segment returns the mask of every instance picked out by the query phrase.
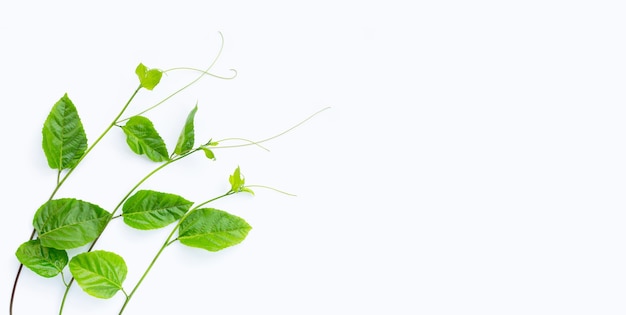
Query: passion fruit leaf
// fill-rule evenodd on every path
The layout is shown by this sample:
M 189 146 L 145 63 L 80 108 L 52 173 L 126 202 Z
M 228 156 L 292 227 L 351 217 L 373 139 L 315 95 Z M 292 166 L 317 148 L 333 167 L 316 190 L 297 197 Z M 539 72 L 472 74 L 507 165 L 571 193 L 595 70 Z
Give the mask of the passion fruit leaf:
M 73 257 L 69 264 L 69 268 L 72 275 L 81 288 L 90 295 L 98 298 L 107 299 L 113 297 L 118 291 L 122 290 L 122 284 L 127 275 L 127 266 L 122 257 L 112 252 L 100 250 L 82 253 Z
M 48 201 L 38 209 L 34 216 L 33 225 L 37 233 L 42 246 L 49 247 L 61 250 L 74 248 L 82 246 L 92 241 L 98 237 L 108 222 L 111 218 L 111 214 L 97 205 L 84 201 L 72 198 L 62 198 Z
M 228 213 L 224 211 L 211 208 L 203 208 L 194 210 L 187 215 L 180 224 L 178 240 L 183 244 L 192 247 L 200 248 L 214 252 L 238 244 L 243 241 L 252 227 L 243 219 L 237 216 Z
M 180 196 L 166 193 L 149 190 L 140 190 L 128 199 L 124 204 L 122 209 L 123 213 L 123 219 L 126 224 L 134 228 L 144 230 L 155 229 L 164 227 L 174 222 L 182 217 L 189 209 L 193 203 Z
M 16 252 L 16 255 L 19 261 L 25 266 L 40 276 L 48 278 L 54 277 L 61 273 L 64 268 L 69 262 L 67 251 L 41 246 L 39 239 L 28 241 L 19 246 Z
M 211 150 L 207 148 L 202 148 L 202 149 L 204 152 L 206 157 L 212 160 L 216 160 L 215 156 L 212 150 Z
M 244 186 L 245 184 L 245 178 L 241 175 L 240 168 L 241 167 L 237 167 L 233 173 L 233 174 L 229 176 L 229 181 L 231 185 L 231 191 L 236 192 L 240 192 Z
M 45 155 L 50 168 L 59 170 L 70 169 L 76 166 L 87 149 L 87 138 L 77 110 L 69 98 L 66 93 L 53 107 L 44 123 L 42 133 L 43 137 L 42 146 Z
M 195 140 L 194 131 L 194 118 L 198 108 L 197 104 L 188 115 L 186 122 L 182 130 L 178 139 L 177 144 L 175 148 L 175 154 L 180 155 L 186 153 L 192 149 L 194 145 Z
M 148 90 L 153 90 L 159 83 L 162 77 L 163 73 L 161 70 L 155 69 L 149 69 L 144 65 L 141 62 L 136 68 L 135 72 L 140 82 L 141 87 L 145 88 Z
M 164 141 L 154 127 L 153 123 L 148 118 L 141 116 L 134 116 L 129 119 L 125 125 L 121 127 L 126 135 L 126 142 L 134 153 L 141 155 L 146 155 L 151 160 L 155 162 L 160 162 L 168 160 L 169 158 L 168 152 Z

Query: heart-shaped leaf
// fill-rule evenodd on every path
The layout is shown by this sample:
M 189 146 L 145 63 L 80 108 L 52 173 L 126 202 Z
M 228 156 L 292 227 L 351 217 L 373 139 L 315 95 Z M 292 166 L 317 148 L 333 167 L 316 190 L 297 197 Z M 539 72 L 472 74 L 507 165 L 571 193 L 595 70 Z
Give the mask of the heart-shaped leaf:
M 138 77 L 141 86 L 149 90 L 153 90 L 156 85 L 158 85 L 162 77 L 163 71 L 156 69 L 149 69 L 144 65 L 141 62 L 136 68 L 135 72 Z

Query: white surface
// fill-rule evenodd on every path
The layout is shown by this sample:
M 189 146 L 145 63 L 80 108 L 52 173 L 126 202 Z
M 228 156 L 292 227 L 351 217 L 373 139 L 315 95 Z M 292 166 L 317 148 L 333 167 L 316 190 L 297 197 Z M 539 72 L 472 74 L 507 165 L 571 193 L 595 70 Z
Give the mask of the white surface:
M 142 187 L 182 194 L 190 200 L 205 200 L 224 190 L 228 173 L 240 164 L 248 183 L 265 184 L 298 194 L 296 199 L 260 189 L 255 197 L 237 196 L 214 205 L 246 218 L 255 227 L 242 244 L 215 254 L 175 245 L 167 249 L 133 299 L 125 314 L 476 314 L 624 314 L 626 289 L 625 164 L 626 8 L 622 1 L 548 1 L 321 1 L 298 3 L 291 1 L 179 1 L 175 5 L 160 1 L 110 1 L 100 4 L 67 1 L 3 2 L 0 6 L 0 82 L 2 89 L 2 190 L 0 309 L 6 311 L 17 265 L 14 250 L 29 236 L 33 212 L 50 194 L 56 174 L 48 169 L 40 148 L 41 126 L 53 103 L 66 92 L 77 106 L 91 143 L 103 129 L 136 87 L 134 68 L 140 61 L 150 67 L 207 66 L 219 47 L 219 31 L 225 35 L 224 52 L 212 71 L 225 75 L 234 67 L 240 76 L 228 82 L 207 77 L 168 104 L 149 114 L 171 148 L 188 111 L 198 101 L 197 132 L 199 138 L 243 137 L 257 139 L 275 134 L 324 107 L 332 108 L 292 132 L 267 144 L 271 152 L 250 148 L 217 152 L 219 161 L 212 163 L 198 156 L 158 174 Z M 113 130 L 83 163 L 58 194 L 86 199 L 110 209 L 152 164 L 129 153 L 119 130 Z M 129 291 L 169 231 L 137 232 L 114 221 L 96 247 L 117 252 L 126 258 L 130 272 L 125 284 Z M 42 279 L 25 269 L 17 291 L 15 314 L 56 314 L 63 289 L 60 279 Z M 123 295 L 107 300 L 94 299 L 73 286 L 64 314 L 117 314 Z M 181 73 L 170 77 L 152 93 L 142 92 L 133 109 L 149 105 L 192 76 Z

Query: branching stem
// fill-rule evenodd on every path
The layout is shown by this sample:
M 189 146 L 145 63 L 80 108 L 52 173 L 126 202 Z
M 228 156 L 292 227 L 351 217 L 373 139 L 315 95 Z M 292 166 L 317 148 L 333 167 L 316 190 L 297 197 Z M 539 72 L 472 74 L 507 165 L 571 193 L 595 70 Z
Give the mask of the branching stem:
M 232 77 L 223 77 L 211 74 L 209 71 L 215 64 L 219 58 L 222 52 L 224 44 L 224 40 L 223 36 L 220 31 L 221 43 L 220 48 L 217 54 L 211 63 L 205 71 L 193 68 L 175 68 L 165 71 L 169 71 L 177 69 L 188 69 L 198 71 L 202 73 L 199 76 L 181 88 L 171 94 L 156 104 L 140 112 L 135 115 L 141 115 L 159 106 L 180 92 L 186 89 L 195 83 L 199 80 L 206 75 L 210 75 L 218 78 L 225 79 L 231 79 L 237 76 L 237 72 L 233 69 L 229 69 L 235 73 Z M 128 120 L 130 117 L 118 121 L 117 124 Z
M 114 126 L 116 122 L 121 116 L 127 108 L 138 92 L 142 88 L 139 86 L 133 93 L 122 109 L 119 113 L 113 120 L 111 124 L 102 132 L 95 142 L 91 144 L 77 162 L 75 166 L 68 171 L 59 181 L 61 174 L 61 170 L 58 171 L 57 176 L 57 183 L 48 200 L 49 201 L 53 199 L 56 194 L 63 184 L 81 162 L 110 130 Z M 13 313 L 13 307 L 16 290 L 23 267 L 23 264 L 20 263 L 15 279 L 10 299 L 9 314 L 12 315 Z M 33 229 L 30 236 L 29 240 L 34 240 L 37 230 Z
M 178 221 L 175 227 L 174 227 L 162 246 L 158 251 L 138 282 L 130 293 L 125 300 L 125 301 L 120 310 L 119 315 L 121 315 L 130 301 L 132 297 L 141 284 L 148 274 L 166 247 L 173 243 L 171 240 L 180 225 L 189 214 L 200 207 L 214 201 L 236 193 L 231 190 L 224 194 L 213 198 L 199 204 L 195 206 L 191 209 L 180 219 Z

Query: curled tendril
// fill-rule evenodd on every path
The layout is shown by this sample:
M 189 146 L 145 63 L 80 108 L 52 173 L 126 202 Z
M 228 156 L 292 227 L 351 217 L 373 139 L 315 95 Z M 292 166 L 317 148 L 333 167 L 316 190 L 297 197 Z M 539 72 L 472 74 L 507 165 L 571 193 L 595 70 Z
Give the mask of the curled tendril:
M 228 69 L 234 74 L 231 76 L 222 76 L 211 73 L 210 69 L 214 66 L 221 55 L 224 45 L 224 37 L 222 33 L 218 32 L 220 36 L 221 42 L 218 52 L 209 66 L 204 70 L 199 69 L 190 67 L 179 67 L 170 69 L 163 71 L 165 73 L 170 71 L 179 70 L 189 70 L 193 71 L 200 72 L 199 76 L 181 88 L 166 97 L 154 105 L 140 112 L 135 115 L 141 115 L 159 106 L 171 98 L 189 87 L 194 84 L 206 75 L 221 79 L 227 80 L 234 79 L 237 75 L 237 71 L 234 69 Z M 116 121 L 117 125 L 118 124 L 128 120 L 130 117 Z

